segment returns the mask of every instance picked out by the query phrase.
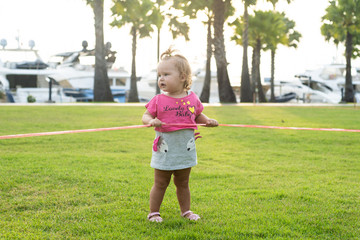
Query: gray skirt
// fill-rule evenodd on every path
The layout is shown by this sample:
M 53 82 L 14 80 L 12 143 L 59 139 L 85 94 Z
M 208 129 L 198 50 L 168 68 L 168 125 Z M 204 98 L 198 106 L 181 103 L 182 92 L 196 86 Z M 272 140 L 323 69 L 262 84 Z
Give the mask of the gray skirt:
M 156 131 L 156 136 L 154 142 L 152 153 L 151 163 L 151 167 L 161 170 L 176 170 L 189 168 L 197 165 L 197 156 L 196 152 L 194 130 L 192 129 L 185 129 L 181 130 L 172 132 L 160 132 Z

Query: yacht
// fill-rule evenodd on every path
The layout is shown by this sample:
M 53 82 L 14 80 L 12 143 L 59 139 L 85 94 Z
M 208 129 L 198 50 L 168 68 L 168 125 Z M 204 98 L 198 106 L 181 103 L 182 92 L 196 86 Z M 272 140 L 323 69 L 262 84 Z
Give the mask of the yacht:
M 339 95 L 341 100 L 343 98 L 345 86 L 346 64 L 328 64 L 317 68 L 309 70 L 307 70 L 303 73 L 298 75 L 297 76 L 303 84 L 308 86 L 312 89 L 320 91 L 326 93 Z M 351 70 L 353 88 L 354 88 L 355 99 L 360 103 L 360 75 L 359 70 L 353 67 Z
M 83 41 L 83 49 L 79 51 L 59 53 L 53 56 L 49 61 L 49 65 L 56 69 L 53 74 L 48 75 L 62 86 L 66 95 L 76 98 L 77 101 L 84 101 L 88 102 L 93 100 L 94 75 L 95 59 L 95 49 L 89 50 L 87 48 L 87 42 Z M 115 68 L 114 63 L 116 60 L 116 51 L 111 51 L 111 43 L 106 43 L 106 56 L 107 72 L 111 91 L 116 102 L 126 102 L 126 98 L 130 88 L 130 74 L 123 68 Z M 139 99 L 142 101 L 148 101 L 154 96 L 155 90 L 146 83 L 138 81 L 137 83 Z
M 278 102 L 292 102 L 315 103 L 325 103 L 336 104 L 341 101 L 341 95 L 336 93 L 332 92 L 331 88 L 325 84 L 317 82 L 318 86 L 321 86 L 321 90 L 312 89 L 312 88 L 302 83 L 299 78 L 295 78 L 295 79 L 287 81 L 283 81 L 275 82 L 274 86 L 274 90 L 275 100 Z M 270 88 L 266 93 L 266 98 L 270 100 L 271 92 Z M 315 84 L 315 80 L 313 83 Z
M 55 72 L 54 70 L 49 68 L 47 64 L 43 62 L 37 50 L 34 49 L 35 44 L 33 41 L 29 41 L 29 49 L 20 48 L 6 48 L 7 44 L 7 40 L 3 39 L 0 42 L 2 47 L 0 50 L 0 91 L 6 92 L 7 102 L 27 103 L 28 102 L 75 102 L 74 98 L 66 96 L 61 86 L 57 82 L 48 77 Z
M 329 64 L 311 70 L 307 70 L 304 72 L 295 76 L 294 80 L 276 82 L 274 88 L 274 93 L 276 97 L 280 97 L 290 93 L 295 93 L 295 97 L 291 101 L 300 101 L 312 103 L 331 103 L 335 104 L 341 102 L 344 94 L 345 82 L 346 65 L 340 64 Z M 352 68 L 352 81 L 355 93 L 355 101 L 360 102 L 360 75 L 356 68 Z M 270 97 L 270 88 L 267 92 L 268 100 Z

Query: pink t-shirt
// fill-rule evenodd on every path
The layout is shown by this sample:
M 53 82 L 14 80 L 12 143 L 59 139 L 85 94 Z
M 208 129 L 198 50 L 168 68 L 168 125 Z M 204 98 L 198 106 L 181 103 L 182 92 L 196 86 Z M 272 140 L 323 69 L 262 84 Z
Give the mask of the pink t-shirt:
M 200 115 L 204 108 L 201 102 L 195 93 L 191 92 L 189 95 L 182 98 L 175 98 L 162 94 L 157 95 L 148 102 L 145 106 L 152 116 L 156 117 L 160 120 L 165 123 L 186 124 L 196 124 L 195 118 Z M 155 131 L 166 132 L 176 131 L 182 129 L 197 129 L 197 126 L 170 126 L 164 125 L 161 127 L 156 127 Z

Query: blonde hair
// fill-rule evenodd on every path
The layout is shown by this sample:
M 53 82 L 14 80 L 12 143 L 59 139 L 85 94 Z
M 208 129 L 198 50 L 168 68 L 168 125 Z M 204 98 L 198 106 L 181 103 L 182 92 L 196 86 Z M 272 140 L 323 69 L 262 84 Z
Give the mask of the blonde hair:
M 166 51 L 161 54 L 160 60 L 163 61 L 174 59 L 175 65 L 175 66 L 178 70 L 180 74 L 181 77 L 182 75 L 185 79 L 184 85 L 184 89 L 189 90 L 190 90 L 192 83 L 192 73 L 190 65 L 188 61 L 185 57 L 180 54 L 175 54 L 173 53 L 178 51 L 177 50 L 173 50 L 170 46 Z

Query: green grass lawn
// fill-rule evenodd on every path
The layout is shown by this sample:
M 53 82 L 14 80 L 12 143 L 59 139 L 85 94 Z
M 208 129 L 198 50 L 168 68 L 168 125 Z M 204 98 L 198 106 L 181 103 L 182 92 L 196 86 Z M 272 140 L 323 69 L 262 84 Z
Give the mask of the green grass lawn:
M 360 239 L 360 133 L 220 127 L 216 128 L 200 128 L 202 139 L 197 140 L 198 166 L 194 167 L 191 176 L 192 210 L 202 217 L 199 222 L 190 222 L 181 218 L 173 183 L 169 186 L 161 210 L 164 222 L 160 224 L 147 222 L 149 194 L 153 181 L 153 170 L 149 167 L 154 130 L 147 128 L 0 140 L 0 239 Z M 129 106 L 0 106 L 0 135 L 123 126 L 140 124 L 145 107 Z M 360 129 L 360 110 L 352 107 L 277 107 L 255 106 L 223 106 L 219 107 L 206 107 L 204 113 L 222 123 L 301 127 L 339 128 Z

